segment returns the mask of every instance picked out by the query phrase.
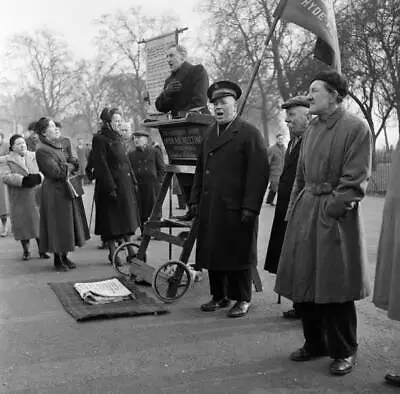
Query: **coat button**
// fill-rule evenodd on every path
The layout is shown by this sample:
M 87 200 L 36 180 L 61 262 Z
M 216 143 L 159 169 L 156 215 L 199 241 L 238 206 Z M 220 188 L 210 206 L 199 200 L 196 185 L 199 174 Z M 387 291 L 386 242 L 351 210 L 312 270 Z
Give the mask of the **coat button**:
M 213 152 L 210 152 L 209 155 L 211 158 L 213 156 Z
M 210 173 L 209 169 L 208 171 L 207 169 L 205 172 L 206 175 L 209 175 Z

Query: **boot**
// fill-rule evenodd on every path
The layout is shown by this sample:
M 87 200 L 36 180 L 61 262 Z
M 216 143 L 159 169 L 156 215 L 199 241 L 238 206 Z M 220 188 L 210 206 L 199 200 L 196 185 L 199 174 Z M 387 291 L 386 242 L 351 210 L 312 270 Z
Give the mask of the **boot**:
M 109 248 L 109 253 L 108 257 L 110 264 L 113 264 L 113 260 L 112 259 L 117 248 L 114 240 L 111 240 L 107 242 L 108 250 Z M 121 266 L 122 264 L 119 257 L 117 256 L 116 260 L 116 264 L 117 266 Z
M 65 266 L 66 266 L 70 269 L 72 269 L 76 268 L 76 264 L 70 260 L 67 256 L 67 253 L 62 253 L 61 256 L 61 260 Z
M 21 240 L 21 244 L 23 249 L 23 255 L 22 259 L 25 261 L 30 259 L 31 256 L 29 250 L 29 240 Z
M 43 259 L 48 259 L 51 257 L 45 252 L 41 251 L 40 240 L 39 238 L 36 238 L 36 240 L 39 252 L 39 257 Z
M 61 258 L 60 254 L 56 253 L 54 255 L 54 266 L 56 271 L 58 271 L 63 272 L 68 271 L 68 267 L 65 265 L 61 259 Z

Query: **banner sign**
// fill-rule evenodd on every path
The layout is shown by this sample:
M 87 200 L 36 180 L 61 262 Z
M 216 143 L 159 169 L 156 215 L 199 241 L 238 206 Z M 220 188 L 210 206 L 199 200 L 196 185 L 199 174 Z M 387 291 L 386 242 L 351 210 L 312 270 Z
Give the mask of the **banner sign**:
M 145 41 L 146 65 L 146 85 L 150 101 L 150 107 L 148 110 L 149 113 L 154 113 L 158 112 L 155 107 L 155 101 L 156 99 L 163 89 L 165 80 L 170 74 L 170 69 L 168 65 L 166 56 L 168 48 L 172 45 L 176 43 L 176 32 L 174 32 L 158 37 L 151 39 Z

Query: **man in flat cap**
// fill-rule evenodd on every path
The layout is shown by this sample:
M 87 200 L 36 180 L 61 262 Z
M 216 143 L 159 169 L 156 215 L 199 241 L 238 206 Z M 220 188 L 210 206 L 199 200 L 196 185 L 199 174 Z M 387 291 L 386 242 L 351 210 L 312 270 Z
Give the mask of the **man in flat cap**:
M 323 71 L 314 78 L 309 88 L 310 112 L 315 116 L 303 138 L 295 181 L 287 214 L 288 223 L 278 267 L 275 288 L 275 292 L 295 302 L 301 317 L 305 344 L 290 355 L 291 360 L 301 362 L 324 356 L 331 356 L 330 373 L 336 375 L 344 375 L 355 369 L 357 349 L 357 316 L 354 302 L 368 296 L 370 292 L 367 264 L 367 253 L 360 216 L 359 205 L 365 194 L 371 170 L 372 139 L 368 124 L 349 112 L 340 105 L 347 92 L 347 82 L 335 71 Z
M 286 116 L 285 121 L 289 129 L 291 139 L 290 140 L 285 155 L 283 169 L 280 176 L 278 188 L 277 204 L 274 216 L 264 268 L 268 272 L 276 274 L 287 224 L 285 218 L 295 177 L 299 155 L 301 142 L 304 133 L 308 126 L 310 118 L 309 112 L 309 99 L 305 96 L 296 96 L 291 98 L 282 104 L 281 108 L 286 111 Z M 300 318 L 294 308 L 283 313 L 284 318 Z M 297 262 L 293 261 L 294 265 Z
M 213 105 L 216 123 L 205 132 L 197 162 L 190 202 L 191 211 L 198 216 L 198 231 L 196 253 L 196 267 L 208 269 L 211 300 L 201 306 L 202 311 L 209 312 L 230 306 L 232 300 L 236 301 L 228 313 L 228 317 L 238 317 L 246 315 L 250 307 L 252 284 L 252 271 L 257 263 L 257 240 L 258 218 L 263 198 L 268 182 L 269 169 L 265 143 L 259 130 L 249 123 L 237 117 L 236 100 L 241 96 L 241 88 L 231 81 L 220 81 L 211 85 L 207 92 L 210 101 Z
M 161 150 L 153 146 L 149 142 L 150 133 L 145 130 L 140 130 L 133 133 L 135 146 L 135 149 L 128 153 L 128 157 L 138 182 L 138 191 L 139 207 L 141 222 L 141 230 L 143 235 L 143 225 L 149 218 L 158 195 L 165 172 L 165 165 Z
M 204 111 L 208 113 L 206 92 L 208 87 L 209 81 L 207 72 L 201 64 L 193 65 L 186 61 L 187 56 L 187 52 L 186 48 L 180 45 L 174 44 L 169 47 L 167 51 L 167 61 L 171 71 L 171 74 L 165 81 L 163 90 L 157 98 L 155 104 L 157 110 L 164 113 L 171 112 L 173 117 L 183 117 L 186 113 L 190 109 L 203 107 Z

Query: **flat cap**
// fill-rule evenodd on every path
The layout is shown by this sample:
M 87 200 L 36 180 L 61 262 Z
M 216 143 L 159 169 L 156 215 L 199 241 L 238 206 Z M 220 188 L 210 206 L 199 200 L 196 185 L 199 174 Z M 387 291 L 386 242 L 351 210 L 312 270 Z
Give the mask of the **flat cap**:
M 281 106 L 282 109 L 287 109 L 300 106 L 307 107 L 307 109 L 310 105 L 309 100 L 306 96 L 298 95 L 300 96 L 295 96 L 291 98 L 284 102 Z
M 320 80 L 323 81 L 327 83 L 338 92 L 341 97 L 344 98 L 348 93 L 348 86 L 347 82 L 343 77 L 343 76 L 336 71 L 334 70 L 327 70 L 325 71 L 320 72 L 312 79 L 311 83 L 312 82 L 316 80 Z
M 211 103 L 212 102 L 219 98 L 223 97 L 232 96 L 237 100 L 241 97 L 242 92 L 241 88 L 236 83 L 225 80 L 221 80 L 223 81 L 218 81 L 214 83 L 209 87 L 207 91 L 207 96 Z
M 140 130 L 136 131 L 132 134 L 135 136 L 144 136 L 149 137 L 150 135 L 150 133 L 148 131 L 144 130 Z

